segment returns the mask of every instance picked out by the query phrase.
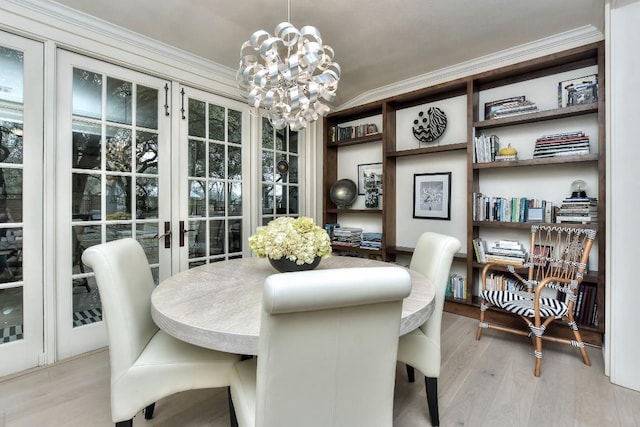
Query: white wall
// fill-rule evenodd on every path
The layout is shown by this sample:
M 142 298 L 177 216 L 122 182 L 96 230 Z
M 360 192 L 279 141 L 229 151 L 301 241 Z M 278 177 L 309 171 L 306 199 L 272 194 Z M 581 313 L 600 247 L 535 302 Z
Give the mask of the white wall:
M 610 16 L 609 43 L 610 66 L 608 71 L 609 87 L 609 112 L 610 146 L 608 152 L 610 161 L 608 189 L 609 256 L 610 262 L 607 269 L 609 294 L 608 298 L 607 341 L 609 345 L 610 378 L 613 383 L 640 391 L 640 369 L 637 356 L 640 352 L 640 335 L 636 329 L 640 321 L 640 289 L 636 268 L 640 255 L 640 229 L 638 222 L 640 207 L 640 169 L 637 164 L 640 157 L 640 144 L 638 134 L 638 121 L 640 117 L 640 81 L 637 76 L 640 65 L 637 43 L 640 38 L 640 2 L 613 2 Z

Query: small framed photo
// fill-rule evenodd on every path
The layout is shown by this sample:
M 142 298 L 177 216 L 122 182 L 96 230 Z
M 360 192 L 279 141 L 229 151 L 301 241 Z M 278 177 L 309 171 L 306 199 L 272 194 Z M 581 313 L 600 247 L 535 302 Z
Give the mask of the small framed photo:
M 383 168 L 382 163 L 370 163 L 368 164 L 362 164 L 358 165 L 358 195 L 365 195 L 365 189 L 368 187 L 373 186 L 378 188 L 378 194 L 383 195 Z
M 527 211 L 527 221 L 534 222 L 543 222 L 544 212 L 543 208 L 528 208 Z
M 535 244 L 532 256 L 532 261 L 534 265 L 539 266 L 546 266 L 547 260 L 551 255 L 552 251 L 552 246 L 536 245 Z
M 451 172 L 445 172 L 441 173 L 436 173 L 414 174 L 413 203 L 414 204 L 413 217 L 416 218 L 450 220 L 451 190 Z
M 590 75 L 574 79 L 558 82 L 558 107 L 562 108 L 575 105 L 586 104 L 597 102 L 598 98 L 598 82 L 597 75 Z

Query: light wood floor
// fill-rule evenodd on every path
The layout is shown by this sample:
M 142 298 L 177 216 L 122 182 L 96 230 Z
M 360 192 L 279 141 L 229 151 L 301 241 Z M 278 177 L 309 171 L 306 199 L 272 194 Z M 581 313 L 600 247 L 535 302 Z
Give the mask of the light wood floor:
M 577 350 L 563 345 L 546 343 L 541 378 L 534 378 L 532 351 L 528 339 L 488 330 L 480 341 L 475 340 L 476 320 L 445 313 L 443 325 L 443 364 L 439 384 L 440 419 L 443 426 L 640 426 L 640 393 L 612 385 L 603 373 L 603 357 L 600 349 L 588 348 L 593 366 L 584 366 Z M 109 403 L 109 371 L 108 352 L 103 350 L 52 366 L 10 378 L 0 379 L 0 427 L 64 426 L 111 426 Z M 134 420 L 134 426 L 220 427 L 229 425 L 226 389 L 187 391 L 157 402 L 154 419 L 147 421 L 139 414 Z M 394 427 L 430 426 L 423 381 L 419 377 L 413 385 L 407 382 L 403 365 L 398 365 L 394 417 Z

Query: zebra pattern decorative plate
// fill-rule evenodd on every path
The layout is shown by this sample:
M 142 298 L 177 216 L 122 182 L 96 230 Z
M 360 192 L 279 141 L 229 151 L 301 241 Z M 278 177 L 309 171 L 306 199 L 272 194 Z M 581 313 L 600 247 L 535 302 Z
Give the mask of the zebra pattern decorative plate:
M 423 111 L 420 111 L 417 118 L 413 121 L 413 134 L 418 141 L 426 143 L 436 141 L 444 132 L 447 125 L 447 120 L 446 115 L 439 107 L 430 107 L 425 114 Z

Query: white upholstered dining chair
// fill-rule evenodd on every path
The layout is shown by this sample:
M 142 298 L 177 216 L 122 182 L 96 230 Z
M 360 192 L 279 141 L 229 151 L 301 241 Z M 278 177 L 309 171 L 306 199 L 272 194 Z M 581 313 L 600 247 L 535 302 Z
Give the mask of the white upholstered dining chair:
M 439 425 L 439 419 L 437 381 L 440 373 L 441 359 L 440 336 L 445 293 L 453 257 L 461 249 L 461 243 L 457 238 L 432 232 L 425 232 L 419 238 L 411 258 L 410 269 L 419 272 L 431 280 L 435 287 L 435 305 L 434 310 L 428 321 L 418 328 L 400 338 L 398 349 L 398 361 L 406 364 L 409 381 L 414 382 L 414 368 L 418 369 L 425 377 L 425 383 L 428 407 L 433 427 Z
M 237 363 L 231 377 L 231 395 L 232 425 L 268 427 L 340 427 L 391 427 L 393 418 L 393 403 L 397 347 L 403 298 L 409 295 L 412 282 L 407 271 L 400 267 L 381 267 L 319 270 L 270 275 L 264 283 L 258 358 Z M 234 407 L 237 420 L 232 419 Z
M 155 285 L 144 250 L 136 240 L 129 238 L 88 247 L 82 255 L 82 261 L 94 271 L 108 333 L 111 374 L 111 408 L 112 420 L 118 427 L 132 426 L 132 418 L 145 407 L 145 418 L 150 420 L 157 400 L 178 392 L 194 389 L 228 386 L 231 369 L 240 356 L 205 349 L 181 341 L 170 336 L 156 326 L 151 317 L 151 294 Z

